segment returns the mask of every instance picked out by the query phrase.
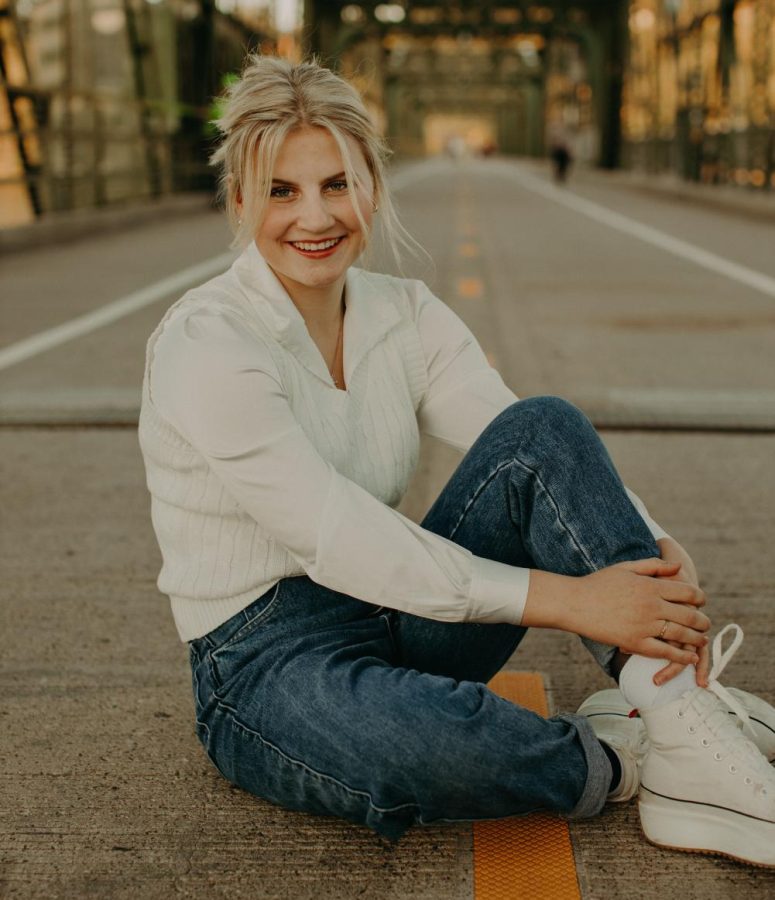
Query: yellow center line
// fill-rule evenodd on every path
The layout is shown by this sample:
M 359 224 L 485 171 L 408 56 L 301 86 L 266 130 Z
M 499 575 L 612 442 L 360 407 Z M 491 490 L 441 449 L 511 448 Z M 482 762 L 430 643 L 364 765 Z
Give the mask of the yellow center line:
M 469 241 L 458 244 L 458 254 L 465 258 L 477 258 L 480 254 L 479 245 L 472 241 Z
M 480 299 L 483 294 L 483 283 L 481 278 L 474 276 L 468 276 L 466 277 L 459 277 L 457 281 L 457 293 L 459 297 L 466 299 Z
M 474 898 L 478 900 L 581 900 L 567 821 L 548 815 L 533 814 L 526 817 L 503 819 L 475 823 L 473 828 L 474 844 Z M 543 716 L 547 716 L 547 704 L 541 674 L 532 672 L 522 673 L 507 672 L 496 675 L 489 685 L 492 690 L 511 702 L 531 709 Z

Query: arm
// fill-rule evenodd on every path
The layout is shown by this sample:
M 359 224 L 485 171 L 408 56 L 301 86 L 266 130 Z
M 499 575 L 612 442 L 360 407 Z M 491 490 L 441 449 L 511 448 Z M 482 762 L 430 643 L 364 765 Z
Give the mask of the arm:
M 410 286 L 417 326 L 425 358 L 428 376 L 428 388 L 417 411 L 418 424 L 421 431 L 465 453 L 494 418 L 519 399 L 505 384 L 499 372 L 491 366 L 473 334 L 463 321 L 421 281 L 411 281 Z
M 520 398 L 504 383 L 498 371 L 491 366 L 474 335 L 461 319 L 420 280 L 410 282 L 417 325 L 427 364 L 429 387 L 417 412 L 420 431 L 436 438 L 465 453 L 486 427 L 496 416 Z M 656 540 L 667 537 L 666 532 L 650 517 L 644 504 L 636 494 L 625 487 L 631 500 Z
M 152 396 L 158 409 L 204 458 L 227 491 L 273 540 L 285 548 L 315 582 L 372 603 L 446 621 L 520 622 L 527 589 L 529 571 L 479 557 L 452 541 L 425 530 L 342 475 L 318 451 L 295 416 L 270 358 L 260 341 L 224 311 L 204 309 L 170 323 L 157 344 L 152 373 Z
M 699 609 L 705 602 L 704 592 L 689 584 L 674 580 L 679 565 L 652 558 L 615 564 L 585 576 L 571 577 L 535 570 L 531 572 L 530 587 L 523 616 L 524 626 L 556 628 L 574 633 L 620 648 L 626 655 L 631 653 L 670 660 L 671 677 L 685 665 L 697 662 L 707 644 L 706 633 L 711 623 Z M 668 642 L 656 638 L 665 620 L 671 623 L 671 632 L 676 639 Z
M 646 655 L 669 659 L 679 667 L 695 660 L 698 647 L 704 646 L 704 633 L 710 625 L 706 617 L 695 609 L 704 603 L 704 594 L 690 585 L 665 582 L 676 577 L 677 567 L 656 559 L 617 564 L 587 576 L 575 578 L 532 569 L 522 624 L 536 627 L 557 628 Z M 466 453 L 493 418 L 519 399 L 505 384 L 497 371 L 489 363 L 473 334 L 457 315 L 420 281 L 411 282 L 416 319 L 428 371 L 428 388 L 417 412 L 420 430 Z M 650 517 L 638 495 L 624 488 L 656 540 L 669 540 L 665 532 Z M 655 639 L 667 617 L 681 629 L 684 647 Z

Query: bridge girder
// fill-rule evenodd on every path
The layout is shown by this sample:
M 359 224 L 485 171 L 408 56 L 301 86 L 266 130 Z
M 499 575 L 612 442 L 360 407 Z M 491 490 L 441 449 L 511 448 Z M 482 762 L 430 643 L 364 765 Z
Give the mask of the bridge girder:
M 381 76 L 385 86 L 391 78 L 407 76 L 391 74 L 388 63 L 391 45 L 407 39 L 421 46 L 442 37 L 479 43 L 490 42 L 489 62 L 491 66 L 504 54 L 515 54 L 513 42 L 518 36 L 535 35 L 546 43 L 557 37 L 574 39 L 583 47 L 588 62 L 601 150 L 598 163 L 611 169 L 619 164 L 621 140 L 620 111 L 627 32 L 626 23 L 628 0 L 577 0 L 573 2 L 558 0 L 491 0 L 409 0 L 393 5 L 402 7 L 405 15 L 401 21 L 388 21 L 377 16 L 377 6 L 386 6 L 373 0 L 354 3 L 326 0 L 305 0 L 304 40 L 306 53 L 317 52 L 323 63 L 337 69 L 344 53 L 358 42 L 372 41 L 384 49 Z M 517 80 L 534 83 L 540 72 L 522 73 Z

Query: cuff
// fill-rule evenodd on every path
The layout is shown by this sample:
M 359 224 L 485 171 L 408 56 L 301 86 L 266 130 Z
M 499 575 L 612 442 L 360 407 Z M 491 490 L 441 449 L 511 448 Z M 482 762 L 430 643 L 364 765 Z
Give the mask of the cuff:
M 530 570 L 487 559 L 483 557 L 473 556 L 473 574 L 470 591 L 468 621 L 521 624 L 529 586 Z
M 655 540 L 658 540 L 665 537 L 670 537 L 670 535 L 666 532 L 647 514 L 640 513 Z
M 598 815 L 605 804 L 610 788 L 612 773 L 611 764 L 587 717 L 574 714 L 559 714 L 553 720 L 562 720 L 576 727 L 578 736 L 586 758 L 587 766 L 587 780 L 582 794 L 575 808 L 563 817 L 571 820 L 592 817 Z

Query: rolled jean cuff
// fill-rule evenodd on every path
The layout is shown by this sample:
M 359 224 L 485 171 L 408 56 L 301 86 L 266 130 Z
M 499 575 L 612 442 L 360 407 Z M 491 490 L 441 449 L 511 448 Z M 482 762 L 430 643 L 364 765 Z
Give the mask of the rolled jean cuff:
M 587 766 L 587 780 L 581 796 L 577 804 L 570 813 L 564 814 L 563 819 L 579 819 L 592 817 L 599 814 L 605 803 L 610 790 L 613 773 L 611 764 L 599 741 L 586 717 L 572 714 L 562 714 L 553 718 L 567 722 L 576 728 L 585 755 Z

